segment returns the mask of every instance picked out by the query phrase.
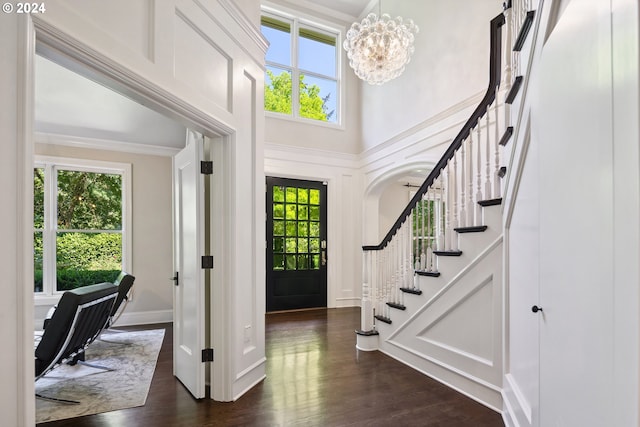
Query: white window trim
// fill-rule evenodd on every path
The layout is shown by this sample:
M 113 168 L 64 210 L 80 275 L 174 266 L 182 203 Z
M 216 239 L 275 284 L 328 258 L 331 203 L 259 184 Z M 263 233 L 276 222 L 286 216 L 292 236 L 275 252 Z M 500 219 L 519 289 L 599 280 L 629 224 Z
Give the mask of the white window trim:
M 265 62 L 265 66 L 273 66 L 290 69 L 292 74 L 292 82 L 297 80 L 300 70 L 297 55 L 298 31 L 300 27 L 313 29 L 336 37 L 336 90 L 338 97 L 336 104 L 336 112 L 337 118 L 336 122 L 328 122 L 298 116 L 299 106 L 299 89 L 296 85 L 292 85 L 292 114 L 279 113 L 265 110 L 265 116 L 302 123 L 311 124 L 329 128 L 344 130 L 344 82 L 345 77 L 343 64 L 344 56 L 342 51 L 343 33 L 335 24 L 331 24 L 319 19 L 284 8 L 262 5 L 261 10 L 261 16 L 265 15 L 291 23 L 291 34 L 292 38 L 291 47 L 291 66 L 285 66 L 275 63 Z M 313 76 L 332 79 L 333 77 L 324 76 L 306 70 L 306 72 Z
M 33 167 L 45 167 L 46 181 L 50 187 L 44 194 L 49 199 L 45 201 L 45 229 L 52 230 L 51 225 L 57 222 L 57 214 L 50 207 L 55 205 L 57 194 L 57 183 L 49 175 L 54 167 L 97 173 L 118 174 L 122 176 L 122 208 L 123 212 L 122 225 L 122 269 L 131 273 L 132 259 L 132 167 L 130 163 L 123 163 L 72 158 L 35 155 Z M 45 269 L 50 277 L 43 277 L 43 292 L 34 294 L 35 305 L 44 305 L 55 304 L 59 299 L 62 293 L 52 288 L 54 269 L 51 264 L 55 265 L 55 251 L 49 251 L 49 257 L 43 257 L 43 266 L 48 265 Z

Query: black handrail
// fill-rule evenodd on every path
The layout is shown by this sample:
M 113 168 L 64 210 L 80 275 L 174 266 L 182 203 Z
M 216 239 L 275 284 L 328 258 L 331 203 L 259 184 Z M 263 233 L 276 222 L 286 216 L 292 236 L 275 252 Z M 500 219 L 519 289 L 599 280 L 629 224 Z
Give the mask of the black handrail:
M 362 247 L 364 251 L 381 250 L 385 248 L 409 216 L 423 196 L 433 184 L 435 180 L 456 152 L 461 146 L 463 141 L 468 137 L 470 132 L 487 111 L 488 108 L 495 99 L 496 90 L 499 85 L 501 77 L 501 73 L 502 37 L 501 28 L 505 23 L 505 15 L 502 13 L 491 20 L 490 27 L 490 71 L 489 86 L 485 95 L 463 127 L 416 193 L 389 231 L 385 236 L 380 244 L 367 246 Z

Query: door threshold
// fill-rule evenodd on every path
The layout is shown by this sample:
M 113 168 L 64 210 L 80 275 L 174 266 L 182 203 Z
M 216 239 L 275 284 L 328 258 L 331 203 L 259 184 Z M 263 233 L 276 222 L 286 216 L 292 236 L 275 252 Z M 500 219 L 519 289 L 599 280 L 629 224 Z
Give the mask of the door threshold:
M 286 313 L 303 312 L 307 311 L 324 310 L 328 309 L 328 307 L 313 307 L 311 308 L 293 309 L 285 310 L 271 311 L 264 313 L 267 314 L 275 314 Z

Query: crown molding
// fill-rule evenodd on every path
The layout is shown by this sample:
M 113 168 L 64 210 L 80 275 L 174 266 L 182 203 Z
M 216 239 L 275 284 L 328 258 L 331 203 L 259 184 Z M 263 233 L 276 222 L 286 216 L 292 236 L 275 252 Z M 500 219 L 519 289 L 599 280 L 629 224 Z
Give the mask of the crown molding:
M 357 169 L 359 166 L 360 155 L 315 149 L 266 142 L 264 145 L 264 160 L 288 161 L 292 162 L 319 165 Z
M 134 154 L 140 154 L 167 157 L 173 157 L 181 150 L 178 148 L 143 144 L 125 141 L 81 137 L 65 135 L 51 134 L 35 132 L 35 143 L 42 144 L 64 146 L 78 148 L 122 152 Z

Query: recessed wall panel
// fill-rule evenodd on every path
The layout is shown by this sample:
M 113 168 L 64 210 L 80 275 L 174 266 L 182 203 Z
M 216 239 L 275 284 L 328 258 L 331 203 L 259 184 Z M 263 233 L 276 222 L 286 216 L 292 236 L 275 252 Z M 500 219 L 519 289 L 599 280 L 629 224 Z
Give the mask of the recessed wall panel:
M 477 290 L 452 307 L 444 316 L 428 326 L 421 334 L 420 338 L 440 347 L 471 357 L 484 360 L 490 363 L 493 359 L 493 310 L 489 309 L 493 306 L 492 280 L 487 280 Z
M 134 1 L 128 0 L 62 0 L 70 10 L 87 19 L 95 28 L 104 32 L 130 49 L 146 58 L 151 60 L 151 43 L 150 36 L 152 32 L 152 9 L 154 4 L 154 0 L 138 0 Z
M 230 110 L 229 95 L 229 89 L 232 85 L 231 76 L 231 60 L 217 44 L 191 21 L 181 14 L 176 14 L 175 29 L 174 74 L 175 78 L 196 90 L 205 97 L 226 110 Z

